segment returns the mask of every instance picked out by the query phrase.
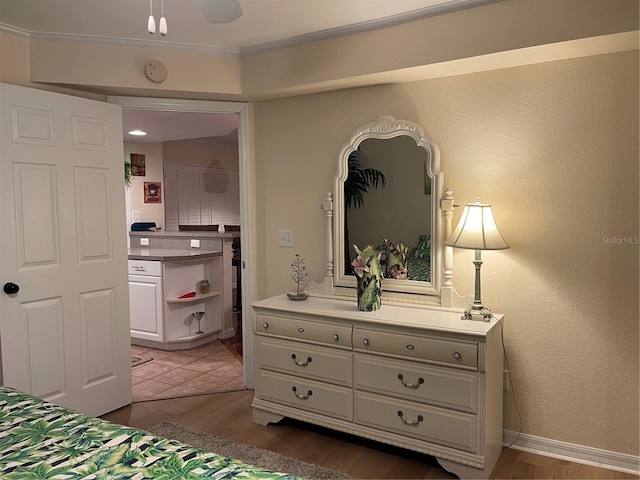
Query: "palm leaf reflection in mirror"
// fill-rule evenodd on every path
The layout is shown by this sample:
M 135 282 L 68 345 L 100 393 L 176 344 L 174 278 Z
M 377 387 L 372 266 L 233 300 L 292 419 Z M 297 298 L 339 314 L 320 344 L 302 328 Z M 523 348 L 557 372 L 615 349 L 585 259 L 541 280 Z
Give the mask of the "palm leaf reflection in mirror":
M 384 188 L 386 184 L 386 179 L 382 171 L 368 167 L 368 159 L 359 147 L 348 155 L 348 176 L 344 183 L 345 210 L 344 215 L 345 263 L 345 272 L 351 271 L 351 247 L 349 242 L 348 223 L 347 219 L 349 209 L 354 208 L 361 208 L 364 204 L 364 194 L 368 192 L 370 188 Z

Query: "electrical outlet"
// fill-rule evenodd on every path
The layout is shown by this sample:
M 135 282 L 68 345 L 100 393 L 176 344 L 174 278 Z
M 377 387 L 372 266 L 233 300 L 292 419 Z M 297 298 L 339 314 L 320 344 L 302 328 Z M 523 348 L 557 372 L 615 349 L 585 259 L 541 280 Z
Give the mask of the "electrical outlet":
M 138 210 L 134 210 L 133 212 L 132 210 L 132 219 L 134 223 L 136 223 L 140 222 L 140 214 Z
M 200 240 L 198 239 L 191 239 L 190 244 L 192 248 L 200 248 Z
M 294 235 L 292 230 L 280 230 L 279 233 L 279 246 L 282 247 L 293 247 L 294 245 Z
M 149 244 L 149 238 L 140 238 L 140 245 L 143 246 L 148 246 Z
M 504 369 L 503 372 L 503 389 L 504 391 L 508 391 L 510 390 L 509 371 L 506 369 Z

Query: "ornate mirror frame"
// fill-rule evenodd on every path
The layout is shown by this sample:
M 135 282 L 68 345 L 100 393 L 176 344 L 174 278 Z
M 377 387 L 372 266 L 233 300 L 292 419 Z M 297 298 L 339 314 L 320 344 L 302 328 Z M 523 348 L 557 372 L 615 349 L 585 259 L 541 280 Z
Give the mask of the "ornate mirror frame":
M 416 146 L 426 150 L 426 170 L 431 180 L 431 282 L 386 278 L 382 281 L 383 301 L 445 306 L 450 307 L 458 303 L 452 282 L 453 270 L 452 261 L 453 257 L 451 247 L 444 246 L 444 240 L 451 231 L 453 212 L 453 201 L 452 192 L 443 190 L 444 175 L 440 168 L 440 156 L 438 146 L 425 132 L 420 126 L 410 121 L 400 120 L 390 116 L 382 116 L 376 120 L 359 127 L 341 149 L 338 159 L 338 170 L 334 182 L 334 195 L 328 192 L 326 201 L 322 205 L 327 221 L 327 271 L 325 281 L 325 293 L 333 295 L 356 296 L 356 281 L 355 276 L 344 273 L 345 257 L 344 241 L 345 235 L 344 217 L 345 207 L 344 184 L 348 174 L 348 157 L 365 139 L 389 139 L 400 136 L 409 136 L 416 142 Z

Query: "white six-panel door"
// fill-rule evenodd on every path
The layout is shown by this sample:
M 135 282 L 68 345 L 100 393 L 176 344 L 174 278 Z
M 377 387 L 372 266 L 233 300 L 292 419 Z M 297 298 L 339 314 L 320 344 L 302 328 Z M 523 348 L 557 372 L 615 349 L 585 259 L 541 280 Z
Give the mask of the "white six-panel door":
M 15 284 L 20 290 L 12 295 L 0 291 L 0 335 L 2 359 L 2 383 L 58 404 L 92 415 L 99 415 L 131 403 L 130 345 L 123 167 L 122 117 L 121 106 L 0 83 L 0 285 Z

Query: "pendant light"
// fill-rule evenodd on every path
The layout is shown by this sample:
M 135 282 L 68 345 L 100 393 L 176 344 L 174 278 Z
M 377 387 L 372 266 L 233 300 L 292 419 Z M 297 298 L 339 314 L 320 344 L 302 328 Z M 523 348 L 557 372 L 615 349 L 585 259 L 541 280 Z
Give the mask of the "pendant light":
M 164 0 L 161 0 L 161 16 L 159 24 L 159 31 L 162 36 L 166 36 L 167 32 L 167 24 L 166 20 L 164 16 Z
M 155 20 L 152 13 L 152 0 L 149 0 L 150 9 L 150 13 L 148 21 L 148 31 L 150 34 L 154 34 L 156 30 L 156 27 Z
M 161 17 L 159 23 L 159 31 L 162 36 L 166 36 L 167 32 L 167 22 L 164 16 L 164 0 L 161 0 Z M 155 20 L 153 16 L 152 10 L 152 6 L 153 0 L 149 0 L 150 12 L 148 23 L 148 32 L 153 35 L 156 31 L 156 25 Z

